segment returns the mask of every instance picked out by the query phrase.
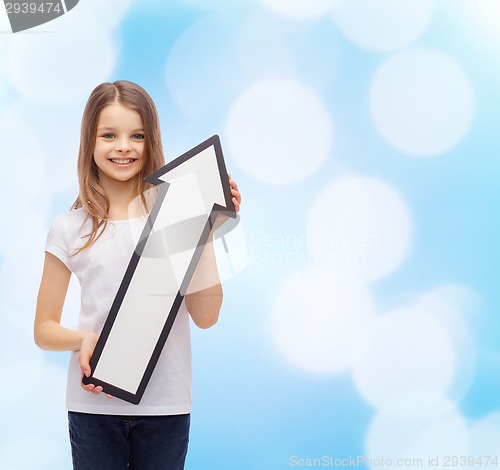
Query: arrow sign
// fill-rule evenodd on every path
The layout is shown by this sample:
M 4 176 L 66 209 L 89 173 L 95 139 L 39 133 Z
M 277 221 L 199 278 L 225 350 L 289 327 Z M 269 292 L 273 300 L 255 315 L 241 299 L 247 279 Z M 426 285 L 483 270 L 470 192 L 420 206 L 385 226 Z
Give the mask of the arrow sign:
M 231 217 L 236 216 L 219 138 L 215 135 L 147 177 L 146 181 L 158 186 L 158 195 L 128 266 L 103 328 L 90 362 L 92 373 L 90 377 L 83 377 L 83 383 L 102 386 L 104 392 L 134 404 L 139 403 L 155 367 L 209 236 L 215 219 L 220 212 Z

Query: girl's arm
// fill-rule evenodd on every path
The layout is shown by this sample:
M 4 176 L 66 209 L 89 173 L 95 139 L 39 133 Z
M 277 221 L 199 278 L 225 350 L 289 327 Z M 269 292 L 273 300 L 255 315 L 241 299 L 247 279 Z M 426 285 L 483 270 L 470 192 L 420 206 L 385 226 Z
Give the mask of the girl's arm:
M 70 279 L 71 273 L 64 264 L 55 256 L 50 253 L 46 253 L 43 273 L 38 295 L 34 328 L 34 336 L 35 342 L 41 349 L 53 351 L 72 351 L 79 350 L 84 336 L 82 332 L 75 331 L 64 328 L 60 325 L 61 315 Z
M 204 248 L 185 297 L 186 306 L 195 324 L 199 327 L 205 329 L 211 327 L 217 322 L 221 305 L 222 305 L 223 293 L 219 278 L 213 244 L 213 233 L 216 227 L 221 225 L 216 221 Z M 229 181 L 233 198 L 232 199 L 236 212 L 240 210 L 241 196 L 237 184 L 232 180 L 230 175 L 228 174 Z
M 62 312 L 71 274 L 62 261 L 50 253 L 46 253 L 43 273 L 38 295 L 34 328 L 34 341 L 42 349 L 52 351 L 80 351 L 80 365 L 83 374 L 90 375 L 89 361 L 95 347 L 98 337 L 95 333 L 72 330 L 64 327 L 60 324 Z M 97 394 L 101 392 L 103 388 L 87 385 L 82 388 Z
M 186 306 L 195 324 L 201 328 L 206 329 L 212 326 L 217 322 L 223 297 L 222 287 L 219 279 L 213 245 L 213 230 L 204 248 L 185 297 Z

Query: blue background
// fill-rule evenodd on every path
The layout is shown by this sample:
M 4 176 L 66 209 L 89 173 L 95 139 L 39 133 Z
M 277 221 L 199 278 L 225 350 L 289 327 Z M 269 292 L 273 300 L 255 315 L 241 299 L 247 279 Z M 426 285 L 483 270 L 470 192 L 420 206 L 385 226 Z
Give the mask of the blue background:
M 218 325 L 204 332 L 193 327 L 193 419 L 187 469 L 274 470 L 306 466 L 355 467 L 341 458 L 359 459 L 357 468 L 425 468 L 434 456 L 442 467 L 452 457 L 471 457 L 476 468 L 497 468 L 477 458 L 498 455 L 500 447 L 498 236 L 499 223 L 498 147 L 500 7 L 490 0 L 395 1 L 383 0 L 258 1 L 146 0 L 111 1 L 83 0 L 71 11 L 52 22 L 22 33 L 11 34 L 5 11 L 0 9 L 0 141 L 2 145 L 0 187 L 3 221 L 0 254 L 0 368 L 3 385 L 0 389 L 0 469 L 70 469 L 64 400 L 67 353 L 40 352 L 32 342 L 32 328 L 46 232 L 53 218 L 70 207 L 78 191 L 76 165 L 81 114 L 90 91 L 100 82 L 126 79 L 141 84 L 152 96 L 159 110 L 167 159 L 174 158 L 216 132 L 221 136 L 226 162 L 243 195 L 240 225 L 227 236 L 233 269 L 224 276 L 225 300 Z M 77 286 L 71 285 L 62 322 L 74 328 L 79 308 Z M 366 465 L 361 459 L 382 459 Z

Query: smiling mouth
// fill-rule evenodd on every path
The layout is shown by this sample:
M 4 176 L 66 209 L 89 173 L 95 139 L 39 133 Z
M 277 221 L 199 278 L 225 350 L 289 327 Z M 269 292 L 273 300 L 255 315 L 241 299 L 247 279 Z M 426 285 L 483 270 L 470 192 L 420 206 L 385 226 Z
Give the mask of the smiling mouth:
M 111 162 L 118 165 L 127 165 L 132 163 L 135 162 L 135 159 L 110 159 Z

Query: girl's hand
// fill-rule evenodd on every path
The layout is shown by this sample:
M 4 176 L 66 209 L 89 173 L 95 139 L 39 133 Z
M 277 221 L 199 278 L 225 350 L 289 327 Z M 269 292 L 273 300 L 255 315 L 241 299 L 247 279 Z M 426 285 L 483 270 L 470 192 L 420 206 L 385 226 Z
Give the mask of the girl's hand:
M 241 199 L 241 195 L 239 191 L 238 186 L 231 178 L 231 176 L 228 172 L 228 176 L 232 197 L 232 201 L 234 205 L 236 214 L 240 209 Z M 217 213 L 215 221 L 213 225 L 213 230 L 215 230 L 222 226 L 228 219 L 229 217 L 224 211 Z
M 81 368 L 82 374 L 88 377 L 91 375 L 90 359 L 94 351 L 96 344 L 98 340 L 98 335 L 92 332 L 84 333 L 80 349 L 79 362 Z M 92 384 L 84 385 L 86 384 L 81 383 L 82 388 L 86 391 L 92 393 L 96 395 L 100 394 L 103 390 L 102 386 L 97 386 L 97 387 Z M 109 398 L 112 398 L 112 396 L 108 394 L 105 395 Z
M 233 203 L 235 207 L 235 212 L 238 213 L 240 209 L 241 201 L 241 195 L 239 191 L 238 186 L 231 178 L 231 176 L 228 172 L 229 183 L 231 188 L 232 200 Z

